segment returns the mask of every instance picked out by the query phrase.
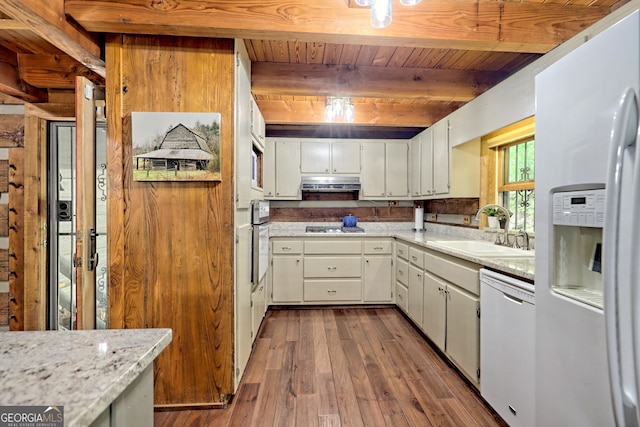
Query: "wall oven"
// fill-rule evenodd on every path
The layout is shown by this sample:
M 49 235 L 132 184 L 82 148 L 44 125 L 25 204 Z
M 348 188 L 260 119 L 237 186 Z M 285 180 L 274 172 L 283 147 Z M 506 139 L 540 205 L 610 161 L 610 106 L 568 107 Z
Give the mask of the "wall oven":
M 252 255 L 253 259 L 252 266 L 252 290 L 255 288 L 265 275 L 268 268 L 269 256 L 269 201 L 265 200 L 255 200 L 251 202 L 252 212 L 253 235 L 252 240 Z

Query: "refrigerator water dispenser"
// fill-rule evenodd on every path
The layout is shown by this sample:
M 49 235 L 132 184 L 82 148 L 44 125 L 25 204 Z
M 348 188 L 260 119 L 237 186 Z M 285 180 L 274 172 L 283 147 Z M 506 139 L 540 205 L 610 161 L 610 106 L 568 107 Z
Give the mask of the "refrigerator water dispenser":
M 605 189 L 600 189 L 564 192 L 558 192 L 553 195 L 553 229 L 555 276 L 552 286 L 554 292 L 563 296 L 600 309 L 603 309 L 603 284 L 601 272 L 601 258 L 604 215 Z

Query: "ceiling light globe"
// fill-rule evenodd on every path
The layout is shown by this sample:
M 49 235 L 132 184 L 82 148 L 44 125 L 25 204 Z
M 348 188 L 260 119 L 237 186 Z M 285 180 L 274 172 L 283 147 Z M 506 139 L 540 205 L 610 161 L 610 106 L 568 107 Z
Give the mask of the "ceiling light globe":
M 421 0 L 400 0 L 400 4 L 404 6 L 413 6 L 421 2 Z

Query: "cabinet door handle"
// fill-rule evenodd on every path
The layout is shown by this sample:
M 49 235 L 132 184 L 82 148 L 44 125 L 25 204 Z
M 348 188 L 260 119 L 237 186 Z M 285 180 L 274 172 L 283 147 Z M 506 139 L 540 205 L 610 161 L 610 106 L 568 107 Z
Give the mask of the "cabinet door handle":
M 404 275 L 404 271 L 403 270 L 399 270 L 398 273 L 401 277 L 402 276 Z
M 335 266 L 330 266 L 326 268 L 329 268 L 327 269 L 332 271 L 337 270 L 337 267 Z
M 400 254 L 404 254 L 404 251 L 402 249 L 398 249 L 398 253 Z
M 366 259 L 365 262 L 368 263 L 369 263 L 369 259 Z
M 417 261 L 417 257 L 415 256 L 411 256 L 411 258 L 415 261 Z
M 296 262 L 299 263 L 300 263 L 300 259 L 297 259 Z

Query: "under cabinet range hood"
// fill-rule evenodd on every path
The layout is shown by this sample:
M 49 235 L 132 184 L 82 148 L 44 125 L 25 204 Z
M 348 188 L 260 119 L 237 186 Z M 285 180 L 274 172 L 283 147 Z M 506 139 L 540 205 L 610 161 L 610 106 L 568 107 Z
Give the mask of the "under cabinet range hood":
M 328 176 L 310 177 L 306 176 L 301 178 L 301 188 L 302 192 L 355 192 L 360 190 L 361 186 L 359 177 L 348 177 Z

